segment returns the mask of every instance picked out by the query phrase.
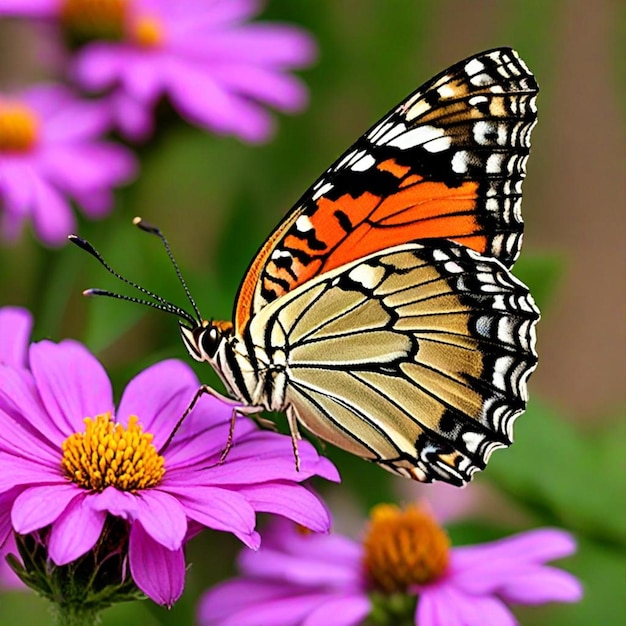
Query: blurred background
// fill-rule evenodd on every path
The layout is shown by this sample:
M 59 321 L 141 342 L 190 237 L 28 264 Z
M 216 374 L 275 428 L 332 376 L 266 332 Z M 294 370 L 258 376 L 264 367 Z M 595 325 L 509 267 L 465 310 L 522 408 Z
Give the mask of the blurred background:
M 580 542 L 579 554 L 562 563 L 582 579 L 586 594 L 581 604 L 532 608 L 518 612 L 522 624 L 620 624 L 626 615 L 626 432 L 625 407 L 626 163 L 626 4 L 617 0 L 504 1 L 326 0 L 273 0 L 260 17 L 301 25 L 317 39 L 320 52 L 318 63 L 300 74 L 310 87 L 310 105 L 300 116 L 279 116 L 277 136 L 266 145 L 253 146 L 179 123 L 170 124 L 138 150 L 142 169 L 135 183 L 117 192 L 115 212 L 101 222 L 80 221 L 79 234 L 90 240 L 119 271 L 169 299 L 185 305 L 182 292 L 159 242 L 130 226 L 136 213 L 163 229 L 204 316 L 229 320 L 239 281 L 254 253 L 284 213 L 327 166 L 368 127 L 417 86 L 452 63 L 484 49 L 502 45 L 515 47 L 535 74 L 540 86 L 539 113 L 524 191 L 525 245 L 515 273 L 529 284 L 544 315 L 538 329 L 540 364 L 530 383 L 531 407 L 517 424 L 515 446 L 494 456 L 487 471 L 465 490 L 415 486 L 329 448 L 344 478 L 343 484 L 325 490 L 340 529 L 356 536 L 371 504 L 427 497 L 447 520 L 456 543 L 486 539 L 536 526 L 559 525 L 573 532 Z M 80 297 L 85 287 L 121 288 L 98 265 L 74 247 L 47 250 L 27 232 L 14 245 L 0 245 L 0 305 L 22 305 L 35 313 L 34 339 L 74 337 L 86 343 L 104 362 L 120 392 L 128 379 L 152 362 L 167 357 L 187 358 L 173 319 L 129 304 Z M 117 607 L 105 614 L 104 624 L 192 624 L 195 601 L 202 590 L 231 572 L 237 542 L 207 532 L 191 544 L 189 580 L 184 597 L 169 613 L 146 602 Z M 40 34 L 21 21 L 0 20 L 0 90 L 25 85 L 43 76 L 37 53 Z M 7 592 L 0 596 L 0 624 L 46 623 L 46 603 L 34 603 L 28 592 Z M 206 366 L 195 369 L 204 382 L 217 382 Z

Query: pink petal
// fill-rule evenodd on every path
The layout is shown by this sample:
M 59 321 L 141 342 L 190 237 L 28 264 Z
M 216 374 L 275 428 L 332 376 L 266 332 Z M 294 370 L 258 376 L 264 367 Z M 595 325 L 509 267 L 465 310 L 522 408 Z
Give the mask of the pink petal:
M 282 482 L 282 483 L 242 486 L 239 491 L 249 501 L 256 511 L 280 515 L 316 532 L 328 532 L 331 522 L 329 513 L 323 502 L 315 495 L 301 485 Z
M 552 567 L 543 566 L 530 569 L 524 574 L 513 576 L 499 589 L 499 593 L 509 602 L 523 604 L 540 604 L 550 602 L 577 602 L 583 597 L 583 590 L 579 580 L 569 573 Z
M 63 144 L 72 144 L 76 145 L 85 141 L 95 140 L 109 129 L 111 125 L 111 116 L 106 106 L 99 102 L 82 101 L 68 94 L 67 102 L 61 104 L 55 112 L 45 117 L 45 124 L 42 128 L 42 140 L 47 147 Z
M 48 540 L 48 548 L 49 556 L 56 565 L 64 565 L 78 558 L 93 548 L 100 536 L 106 519 L 106 513 L 95 511 L 90 507 L 86 505 L 85 500 L 90 496 L 86 495 L 83 497 L 75 498 L 53 524 Z
M 122 135 L 134 142 L 141 142 L 145 140 L 152 134 L 154 126 L 152 116 L 151 105 L 139 101 L 133 98 L 122 89 L 117 88 L 109 99 L 109 105 L 114 113 L 115 121 Z
M 217 586 L 204 595 L 199 606 L 199 623 L 208 626 L 257 626 L 264 624 L 275 626 L 299 626 L 310 613 L 328 598 L 330 594 L 322 592 L 303 593 L 297 588 L 287 585 L 277 585 L 274 581 L 232 580 Z
M 421 626 L 514 626 L 518 624 L 510 612 L 496 597 L 465 595 L 444 582 L 429 587 L 425 587 L 420 591 L 416 613 L 416 622 Z
M 135 176 L 137 169 L 136 161 L 130 152 L 121 146 L 107 142 L 102 141 L 86 143 L 84 142 L 79 145 L 57 145 L 49 147 L 41 156 L 41 168 L 49 180 L 60 189 L 70 194 L 79 194 L 87 192 L 92 189 L 104 188 L 118 185 L 129 181 Z
M 300 111 L 308 104 L 308 94 L 304 83 L 292 76 L 256 66 L 231 63 L 223 63 L 213 68 L 211 74 L 229 89 L 239 94 L 284 111 L 295 112 Z
M 259 548 L 260 538 L 254 530 L 256 521 L 254 510 L 244 496 L 236 492 L 222 489 L 207 487 L 186 487 L 177 492 L 177 497 L 189 518 L 209 528 L 233 533 L 250 548 L 255 549 Z
M 261 0 L 230 0 L 226 2 L 219 2 L 205 3 L 201 11 L 193 10 L 188 11 L 188 15 L 178 15 L 176 20 L 170 20 L 168 32 L 177 35 L 189 36 L 188 29 L 193 28 L 203 28 L 207 27 L 217 29 L 235 23 L 239 23 L 257 14 L 261 8 Z M 161 2 L 161 15 L 169 16 L 175 6 L 170 1 Z
M 334 626 L 356 626 L 363 623 L 370 613 L 372 609 L 371 603 L 365 592 L 357 594 L 342 594 L 338 597 L 329 599 L 311 612 L 309 616 L 304 619 L 301 626 L 327 626 L 331 624 Z
M 0 3 L 0 16 L 31 17 L 35 18 L 48 17 L 56 17 L 59 7 L 58 0 L 2 0 Z
M 199 385 L 199 381 L 189 366 L 181 361 L 172 359 L 160 362 L 144 370 L 129 382 L 121 398 L 118 411 L 118 419 L 125 424 L 131 415 L 137 415 L 145 431 L 154 434 L 154 444 L 158 449 L 165 443 L 179 419 L 183 415 Z
M 331 480 L 338 479 L 337 471 L 331 463 L 320 457 L 312 445 L 305 441 L 299 441 L 300 471 L 297 471 L 290 437 L 270 432 L 259 431 L 248 436 L 244 441 L 236 442 L 223 464 L 212 468 L 207 477 L 211 484 L 254 484 L 276 480 L 289 480 L 301 482 L 316 474 Z
M 56 344 L 46 340 L 32 345 L 30 351 L 30 363 L 40 394 L 48 412 L 68 435 L 75 432 L 84 432 L 85 426 L 83 421 L 85 417 L 94 418 L 98 415 L 108 412 L 114 413 L 111 384 L 105 370 L 96 358 L 81 344 L 72 340 L 66 340 Z
M 12 509 L 12 524 L 18 534 L 26 534 L 42 528 L 52 523 L 59 517 L 74 498 L 81 498 L 85 496 L 75 484 L 37 486 L 28 488 L 21 493 L 16 499 Z
M 137 512 L 136 519 L 140 521 L 143 529 L 157 542 L 169 550 L 177 550 L 181 547 L 187 531 L 187 521 L 183 508 L 176 498 L 162 491 L 146 489 L 137 493 Z
M 33 181 L 37 176 L 33 167 L 33 162 L 31 158 L 4 158 L 0 156 L 0 193 L 2 200 L 3 211 L 21 217 L 27 216 L 31 210 L 35 197 L 35 190 Z
M 10 452 L 22 455 L 29 459 L 36 459 L 59 463 L 61 454 L 60 449 L 62 441 L 72 432 L 63 433 L 47 413 L 41 403 L 32 374 L 26 370 L 18 370 L 0 364 L 0 374 L 2 381 L 0 388 L 0 401 L 4 409 L 0 409 L 0 447 Z
M 72 73 L 77 82 L 87 89 L 96 90 L 101 90 L 111 86 L 116 82 L 127 61 L 127 56 L 123 47 L 118 44 L 110 43 L 95 42 L 85 46 L 75 55 Z
M 475 546 L 454 548 L 455 559 L 461 568 L 470 567 L 473 563 L 480 564 L 495 557 L 500 561 L 505 561 L 531 563 L 539 563 L 567 556 L 575 552 L 576 543 L 571 534 L 561 530 L 548 528 L 528 531 L 496 541 Z
M 5 306 L 0 309 L 0 361 L 13 367 L 27 367 L 27 355 L 29 339 L 33 321 L 31 313 L 27 310 L 20 307 Z
M 11 518 L 11 509 L 16 498 L 20 494 L 21 490 L 20 488 L 14 488 L 4 493 L 0 493 L 0 560 L 4 560 L 4 556 L 7 552 L 7 541 L 13 532 L 13 528 Z
M 184 588 L 185 572 L 185 562 L 182 548 L 175 550 L 168 550 L 160 543 L 156 542 L 143 529 L 140 523 L 134 523 L 131 529 L 129 545 L 129 558 L 131 574 L 138 587 L 155 602 L 170 607 L 181 596 Z
M 75 230 L 75 219 L 68 201 L 57 190 L 42 179 L 34 177 L 32 181 L 34 199 L 32 209 L 32 220 L 35 231 L 44 244 L 51 246 L 59 246 L 65 244 L 67 236 Z
M 100 493 L 93 494 L 87 499 L 85 504 L 95 511 L 100 511 L 107 512 L 114 516 L 119 517 L 126 520 L 133 521 L 137 518 L 139 508 L 137 495 L 118 490 L 114 487 L 110 486 Z
M 53 485 L 63 486 L 67 485 L 67 479 L 62 475 L 59 461 L 55 464 L 43 463 L 39 460 L 11 455 L 4 452 L 0 452 L 0 467 L 2 470 L 0 473 L 0 493 L 10 490 L 13 486 L 29 486 L 45 484 L 54 489 Z

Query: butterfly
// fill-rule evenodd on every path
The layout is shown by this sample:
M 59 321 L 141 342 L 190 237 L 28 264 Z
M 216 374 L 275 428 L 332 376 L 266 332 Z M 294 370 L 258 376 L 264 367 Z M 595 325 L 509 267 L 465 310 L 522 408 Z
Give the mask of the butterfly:
M 540 314 L 527 287 L 509 271 L 519 255 L 522 240 L 521 191 L 536 114 L 537 83 L 514 49 L 500 48 L 481 52 L 450 67 L 417 89 L 355 142 L 301 197 L 256 253 L 238 290 L 232 322 L 202 319 L 192 299 L 195 317 L 157 297 L 157 307 L 179 315 L 183 341 L 192 358 L 212 365 L 231 395 L 248 414 L 262 410 L 286 412 L 296 453 L 300 426 L 319 438 L 403 476 L 427 483 L 437 479 L 460 486 L 485 467 L 491 452 L 512 443 L 514 421 L 527 407 L 527 380 L 536 366 L 535 327 Z M 89 244 L 76 237 L 72 240 L 94 254 Z M 118 296 L 98 289 L 89 293 Z

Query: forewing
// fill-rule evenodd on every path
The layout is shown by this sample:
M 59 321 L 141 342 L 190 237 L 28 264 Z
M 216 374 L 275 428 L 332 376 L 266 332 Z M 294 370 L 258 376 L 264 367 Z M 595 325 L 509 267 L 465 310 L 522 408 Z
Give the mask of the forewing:
M 435 479 L 463 485 L 476 470 L 483 469 L 493 449 L 511 444 L 514 419 L 526 409 L 527 379 L 535 367 L 535 325 L 540 315 L 527 288 L 496 260 L 445 240 L 431 242 L 407 244 L 374 254 L 308 282 L 267 307 L 251 320 L 248 338 L 261 343 L 271 362 L 279 351 L 287 364 L 286 403 L 291 406 L 300 422 L 315 435 L 397 473 L 427 482 Z
M 372 253 L 410 241 L 446 237 L 511 266 L 519 254 L 523 225 L 521 214 L 521 189 L 530 143 L 530 133 L 536 121 L 535 97 L 538 89 L 533 76 L 515 51 L 505 47 L 477 54 L 439 74 L 406 99 L 366 133 L 332 165 L 300 199 L 259 251 L 240 286 L 235 313 L 236 328 L 242 332 L 250 317 L 272 301 L 314 277 Z

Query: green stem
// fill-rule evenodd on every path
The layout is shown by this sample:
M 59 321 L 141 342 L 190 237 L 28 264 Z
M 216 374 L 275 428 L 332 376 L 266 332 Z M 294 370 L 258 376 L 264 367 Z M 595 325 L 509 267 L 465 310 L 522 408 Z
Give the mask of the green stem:
M 53 603 L 52 610 L 55 626 L 98 626 L 101 622 L 100 610 L 73 604 L 59 604 Z

